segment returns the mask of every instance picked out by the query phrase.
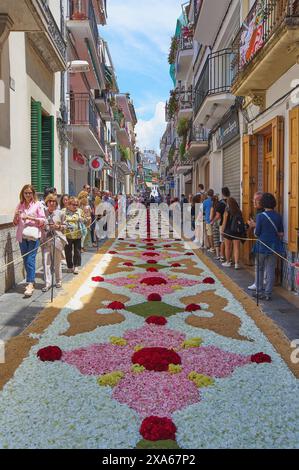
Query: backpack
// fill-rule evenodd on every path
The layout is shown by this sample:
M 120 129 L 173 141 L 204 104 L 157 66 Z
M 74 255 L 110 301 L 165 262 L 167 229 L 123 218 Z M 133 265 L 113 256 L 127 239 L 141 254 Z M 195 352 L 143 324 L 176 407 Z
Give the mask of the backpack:
M 244 221 L 241 213 L 234 215 L 231 219 L 231 232 L 241 235 L 242 235 L 246 232 L 245 227 Z

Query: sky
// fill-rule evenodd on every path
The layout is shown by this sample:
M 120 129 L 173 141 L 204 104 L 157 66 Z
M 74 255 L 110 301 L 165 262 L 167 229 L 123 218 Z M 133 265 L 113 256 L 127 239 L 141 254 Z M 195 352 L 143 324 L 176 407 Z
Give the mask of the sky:
M 165 103 L 169 96 L 169 91 L 174 87 L 169 74 L 168 56 L 171 39 L 174 33 L 177 19 L 181 13 L 182 0 L 107 0 L 107 6 L 108 14 L 107 25 L 101 28 L 101 34 L 108 44 L 118 81 L 120 92 L 130 94 L 134 104 L 138 120 L 136 128 L 137 138 L 137 145 L 142 149 L 152 149 L 159 152 L 159 143 L 166 126 L 165 119 Z

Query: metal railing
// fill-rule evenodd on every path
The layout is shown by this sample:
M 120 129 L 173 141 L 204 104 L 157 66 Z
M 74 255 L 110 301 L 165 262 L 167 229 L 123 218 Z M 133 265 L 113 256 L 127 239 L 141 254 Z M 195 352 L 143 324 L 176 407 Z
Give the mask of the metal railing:
M 71 92 L 68 97 L 69 103 L 69 125 L 80 125 L 89 126 L 98 137 L 98 124 L 100 117 L 97 111 L 93 100 L 91 96 L 87 93 L 75 93 Z
M 226 49 L 209 54 L 202 72 L 199 78 L 194 91 L 194 109 L 195 115 L 197 114 L 207 96 L 222 93 L 228 93 L 230 92 L 234 74 L 232 68 L 233 54 L 231 49 Z
M 68 14 L 68 18 L 72 20 L 89 20 L 91 28 L 96 44 L 98 43 L 99 37 L 98 27 L 95 13 L 92 2 L 91 0 L 69 0 L 68 6 L 69 10 Z
M 205 128 L 201 126 L 195 126 L 193 125 L 191 129 L 189 142 L 195 142 L 199 143 L 203 142 L 207 142 L 209 138 L 209 131 Z
M 45 0 L 40 0 L 41 5 L 42 9 L 47 21 L 47 26 L 48 32 L 55 45 L 64 61 L 66 60 L 66 50 L 67 46 L 62 32 L 60 30 L 51 12 L 50 8 Z
M 290 18 L 299 17 L 299 4 L 298 0 L 264 0 L 262 3 L 261 0 L 257 0 L 250 11 L 235 39 L 233 43 L 233 47 L 235 54 L 233 65 L 235 78 L 256 56 L 259 52 L 268 42 L 282 24 Z
M 193 39 L 193 34 L 187 35 L 182 34 L 179 39 L 179 46 L 178 51 L 186 50 L 190 50 L 193 49 L 193 44 L 194 46 Z

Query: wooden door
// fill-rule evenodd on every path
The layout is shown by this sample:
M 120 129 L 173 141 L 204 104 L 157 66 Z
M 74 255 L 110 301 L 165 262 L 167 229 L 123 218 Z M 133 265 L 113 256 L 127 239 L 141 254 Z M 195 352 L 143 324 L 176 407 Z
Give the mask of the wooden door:
M 273 172 L 276 170 L 273 167 L 273 138 L 272 132 L 264 136 L 264 148 L 263 171 L 263 188 L 264 192 L 274 193 L 273 178 Z
M 277 211 L 282 214 L 283 210 L 283 191 L 284 169 L 284 117 L 279 116 L 272 121 L 272 157 L 271 180 L 271 192 L 275 197 L 277 201 Z
M 210 188 L 210 162 L 208 162 L 205 167 L 204 173 L 205 183 L 205 189 L 207 192 Z
M 299 109 L 298 107 L 291 110 L 289 114 L 289 189 L 288 196 L 289 194 L 288 221 L 288 246 L 290 252 L 298 252 L 298 239 L 297 230 L 299 226 Z
M 253 199 L 254 194 L 257 190 L 258 174 L 258 140 L 256 135 L 245 135 L 243 138 L 243 166 L 242 170 L 243 174 L 242 181 L 242 211 L 245 223 L 249 220 L 250 216 L 254 216 Z M 243 260 L 245 264 L 252 264 L 252 259 L 251 254 L 253 242 L 246 242 L 243 246 Z M 248 234 L 249 238 L 253 238 L 253 231 L 249 229 Z

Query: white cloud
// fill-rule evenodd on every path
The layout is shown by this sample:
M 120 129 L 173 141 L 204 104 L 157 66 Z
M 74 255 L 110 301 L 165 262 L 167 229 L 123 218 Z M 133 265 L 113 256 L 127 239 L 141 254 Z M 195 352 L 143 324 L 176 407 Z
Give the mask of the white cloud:
M 138 142 L 137 140 L 138 146 L 142 149 L 151 149 L 159 152 L 159 142 L 164 132 L 166 124 L 165 119 L 165 102 L 158 102 L 156 105 L 155 113 L 151 120 L 139 120 L 136 127 L 137 136 Z

